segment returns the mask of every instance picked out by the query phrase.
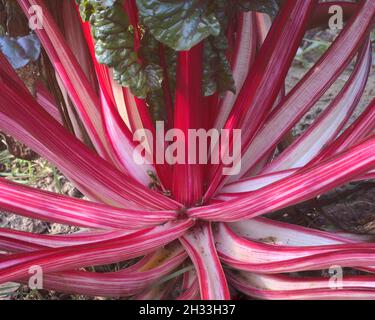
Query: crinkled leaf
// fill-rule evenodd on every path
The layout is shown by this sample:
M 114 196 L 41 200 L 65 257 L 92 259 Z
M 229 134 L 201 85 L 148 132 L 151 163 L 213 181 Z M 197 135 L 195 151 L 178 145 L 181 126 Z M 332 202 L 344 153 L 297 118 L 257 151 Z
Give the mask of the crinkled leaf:
M 165 56 L 166 64 L 168 67 L 167 74 L 168 72 L 168 79 L 170 90 L 173 94 L 175 92 L 176 84 L 176 80 L 177 60 L 177 52 L 169 47 L 165 47 Z M 174 98 L 174 95 L 171 97 Z
M 149 105 L 150 109 L 151 115 L 154 121 L 160 121 L 165 119 L 166 117 L 166 113 L 163 90 L 158 89 L 160 90 L 154 90 L 150 92 L 147 98 L 147 104 Z
M 159 65 L 155 64 L 150 64 L 145 67 L 144 72 L 146 73 L 147 77 L 147 83 L 150 88 L 155 89 L 160 89 L 163 77 L 163 71 L 161 67 Z
M 162 80 L 162 71 L 160 67 L 154 64 L 143 66 L 139 63 L 138 56 L 134 49 L 134 36 L 131 30 L 131 25 L 128 17 L 125 13 L 122 7 L 121 1 L 111 0 L 104 1 L 94 0 L 84 0 L 80 2 L 80 11 L 83 19 L 88 20 L 91 26 L 93 37 L 95 41 L 95 51 L 98 62 L 114 69 L 114 79 L 119 82 L 122 86 L 128 87 L 135 96 L 142 98 L 146 98 L 150 90 L 160 87 Z
M 137 0 L 139 11 L 144 23 L 150 30 L 156 39 L 166 45 L 176 50 L 183 51 L 188 50 L 201 41 L 211 35 L 217 36 L 220 32 L 220 24 L 215 15 L 211 7 L 212 1 L 206 0 L 185 0 L 181 1 L 165 0 Z
M 164 119 L 166 110 L 165 109 L 165 103 L 163 91 L 161 88 L 163 75 L 163 70 L 160 66 L 160 62 L 159 49 L 160 44 L 151 34 L 147 29 L 145 32 L 141 42 L 141 46 L 139 52 L 139 54 L 143 61 L 148 64 L 148 68 L 152 66 L 149 71 L 151 74 L 148 79 L 152 79 L 156 82 L 154 84 L 150 83 L 150 87 L 153 89 L 147 94 L 147 103 L 150 108 L 150 112 L 154 120 L 160 120 Z M 154 73 L 154 76 L 151 75 Z
M 93 14 L 95 10 L 93 5 L 90 2 L 90 0 L 76 0 L 76 2 L 79 6 L 79 11 L 83 21 L 87 22 L 92 14 Z
M 236 89 L 230 64 L 227 59 L 225 54 L 227 46 L 227 43 L 224 47 L 219 43 L 226 42 L 226 38 L 223 36 L 220 37 L 210 38 L 205 41 L 204 54 L 203 79 L 203 90 L 204 96 L 209 96 L 217 92 L 222 93 L 228 91 L 236 92 Z
M 204 47 L 203 68 L 203 90 L 204 96 L 209 96 L 215 93 L 217 89 L 217 86 L 215 74 L 215 67 L 214 69 L 215 62 L 217 58 L 217 54 L 214 49 L 210 41 L 205 41 Z
M 226 52 L 228 49 L 228 43 L 224 32 L 227 28 L 229 19 L 236 13 L 236 9 L 224 0 L 216 1 L 214 6 L 215 14 L 221 26 L 221 31 L 219 35 L 214 37 L 212 36 L 205 40 L 204 51 L 203 80 L 203 90 L 204 96 L 209 96 L 217 92 L 222 93 L 228 91 L 236 92 L 235 84 L 232 73 L 231 66 L 226 56 Z

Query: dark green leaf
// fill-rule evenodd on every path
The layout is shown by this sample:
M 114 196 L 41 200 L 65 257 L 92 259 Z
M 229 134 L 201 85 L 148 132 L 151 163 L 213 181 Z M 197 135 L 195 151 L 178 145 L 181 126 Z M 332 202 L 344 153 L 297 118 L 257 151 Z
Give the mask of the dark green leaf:
M 156 65 L 141 65 L 137 54 L 134 50 L 134 37 L 129 20 L 123 9 L 121 1 L 111 0 L 81 0 L 80 5 L 81 15 L 90 22 L 92 34 L 95 42 L 95 52 L 98 62 L 114 69 L 114 77 L 121 85 L 129 88 L 134 95 L 141 98 L 146 98 L 149 91 L 154 88 L 160 87 L 162 80 L 162 73 L 160 67 Z
M 221 26 L 221 31 L 219 35 L 214 37 L 212 36 L 205 40 L 204 48 L 203 75 L 203 92 L 204 96 L 209 96 L 217 92 L 222 93 L 229 91 L 236 92 L 235 84 L 232 73 L 231 67 L 226 57 L 226 53 L 228 49 L 227 39 L 224 33 L 228 25 L 228 20 L 232 18 L 236 11 L 234 7 L 230 5 L 230 2 L 223 0 L 215 1 L 214 9 L 216 16 Z
M 224 49 L 217 44 L 225 40 L 226 43 L 226 38 L 218 37 L 206 39 L 205 42 L 204 52 L 203 79 L 203 90 L 204 96 L 210 96 L 216 92 L 223 93 L 227 91 L 232 91 L 234 94 L 236 91 L 235 83 L 233 77 L 231 67 L 225 55 L 226 49 Z
M 220 24 L 217 19 L 215 13 L 211 10 L 210 5 L 213 1 L 205 0 L 185 0 L 181 1 L 171 0 L 136 0 L 143 23 L 148 27 L 156 39 L 166 45 L 176 50 L 183 51 L 188 50 L 201 41 L 211 35 L 218 35 L 220 32 Z
M 145 68 L 145 72 L 150 72 L 148 79 L 155 81 L 155 83 L 149 83 L 149 86 L 151 89 L 147 96 L 146 100 L 150 110 L 153 120 L 157 121 L 160 120 L 164 120 L 166 116 L 166 112 L 164 94 L 161 88 L 163 75 L 163 70 L 160 66 L 161 63 L 160 58 L 160 49 L 159 51 L 160 44 L 151 34 L 148 29 L 144 30 L 144 35 L 141 42 L 141 47 L 139 51 L 139 54 L 142 60 L 149 66 Z

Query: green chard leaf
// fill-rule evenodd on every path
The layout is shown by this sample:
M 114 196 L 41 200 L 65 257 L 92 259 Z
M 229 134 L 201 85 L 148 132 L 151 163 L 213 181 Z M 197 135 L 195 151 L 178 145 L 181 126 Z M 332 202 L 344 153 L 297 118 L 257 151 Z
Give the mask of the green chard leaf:
M 225 56 L 226 49 L 222 49 L 218 48 L 215 44 L 221 40 L 227 42 L 225 37 L 213 37 L 206 40 L 204 46 L 203 85 L 203 90 L 204 96 L 210 96 L 217 92 L 222 93 L 228 91 L 236 92 L 235 83 L 234 81 L 230 64 L 227 59 L 226 54 Z
M 211 8 L 212 1 L 208 0 L 184 0 L 180 1 L 172 0 L 137 0 L 137 4 L 139 11 L 144 23 L 150 30 L 153 35 L 157 40 L 174 49 L 180 51 L 188 50 L 211 35 L 217 36 L 220 32 L 220 24 Z
M 277 13 L 282 0 L 136 0 L 139 12 L 143 37 L 138 55 L 135 51 L 133 29 L 125 12 L 122 7 L 122 0 L 77 0 L 82 18 L 90 23 L 95 43 L 95 51 L 98 62 L 114 68 L 114 78 L 122 85 L 129 88 L 134 95 L 147 100 L 155 119 L 160 119 L 165 109 L 162 85 L 164 72 L 161 67 L 159 52 L 159 42 L 165 45 L 165 56 L 168 80 L 171 92 L 175 93 L 177 52 L 187 50 L 204 40 L 203 74 L 202 91 L 204 96 L 209 96 L 217 92 L 221 94 L 227 91 L 236 92 L 231 66 L 226 56 L 228 45 L 225 33 L 229 23 L 239 11 L 255 11 L 264 12 L 274 17 Z
M 139 55 L 144 62 L 150 67 L 152 66 L 152 70 L 149 70 L 151 74 L 155 75 L 148 78 L 155 80 L 155 84 L 150 84 L 151 89 L 148 94 L 146 101 L 149 107 L 152 118 L 156 121 L 165 119 L 166 115 L 166 110 L 163 90 L 161 88 L 162 83 L 161 83 L 163 76 L 163 71 L 160 65 L 160 60 L 159 49 L 160 43 L 154 38 L 150 32 L 146 29 L 143 37 L 141 42 L 141 46 L 139 51 Z
M 233 7 L 224 0 L 216 1 L 214 6 L 215 14 L 221 26 L 219 35 L 215 36 L 211 36 L 205 40 L 204 46 L 203 77 L 203 92 L 204 96 L 211 96 L 216 92 L 223 93 L 227 91 L 231 91 L 235 93 L 236 89 L 230 64 L 226 57 L 226 53 L 228 49 L 228 43 L 224 32 L 227 28 L 229 19 L 234 15 Z
M 165 47 L 165 58 L 166 64 L 168 67 L 167 73 L 170 91 L 172 92 L 172 99 L 174 99 L 174 93 L 176 89 L 176 84 L 177 64 L 177 58 L 178 56 L 176 51 L 168 47 Z
M 138 55 L 134 50 L 134 37 L 129 19 L 122 7 L 122 1 L 116 0 L 80 0 L 80 11 L 83 19 L 90 22 L 92 34 L 95 42 L 95 52 L 98 62 L 114 69 L 114 79 L 119 82 L 122 86 L 128 87 L 135 96 L 142 98 L 146 98 L 148 93 L 153 89 L 160 88 L 162 80 L 162 74 L 161 69 L 158 65 L 150 64 L 148 65 L 140 64 Z

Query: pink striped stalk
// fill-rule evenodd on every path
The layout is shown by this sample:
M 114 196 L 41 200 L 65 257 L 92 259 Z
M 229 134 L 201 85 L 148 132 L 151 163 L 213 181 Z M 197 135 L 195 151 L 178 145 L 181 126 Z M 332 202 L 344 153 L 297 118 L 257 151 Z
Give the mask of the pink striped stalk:
M 180 52 L 178 56 L 177 69 L 177 77 L 174 118 L 174 123 L 175 129 L 179 129 L 188 138 L 188 129 L 198 129 L 202 125 L 200 115 L 200 110 L 203 100 L 201 87 L 202 79 L 202 72 L 198 71 L 202 69 L 203 48 L 202 44 L 196 46 L 189 51 L 185 52 Z M 189 143 L 185 142 L 184 164 L 174 164 L 173 175 L 172 193 L 177 200 L 185 205 L 193 205 L 197 203 L 201 200 L 203 190 L 203 179 L 201 171 L 201 165 L 197 164 L 189 164 L 189 159 L 192 152 L 189 148 Z
M 261 172 L 264 173 L 291 169 L 304 166 L 308 163 L 316 156 L 318 156 L 322 149 L 332 141 L 340 132 L 349 119 L 364 92 L 372 63 L 372 59 L 370 41 L 363 48 L 359 54 L 357 64 L 352 76 L 347 82 L 341 92 L 336 97 L 323 113 L 306 132 L 302 135 L 267 167 Z
M 232 199 L 237 198 L 242 194 L 251 192 L 262 188 L 298 172 L 298 171 L 302 169 L 301 167 L 293 169 L 279 171 L 267 174 L 260 174 L 257 176 L 252 177 L 238 180 L 237 182 L 230 183 L 223 187 L 221 191 L 212 201 L 223 201 Z M 353 178 L 353 181 L 371 180 L 374 174 L 374 170 L 372 170 Z
M 234 51 L 234 56 L 232 66 L 235 82 L 237 90 L 236 94 L 229 92 L 227 92 L 220 102 L 219 109 L 220 110 L 216 119 L 215 127 L 219 130 L 223 128 L 232 109 L 233 105 L 237 98 L 245 82 L 248 73 L 255 58 L 256 48 L 256 39 L 257 41 L 256 33 L 255 14 L 251 12 L 240 15 L 239 24 L 238 37 Z
M 361 235 L 338 232 L 326 232 L 299 226 L 262 218 L 253 218 L 255 219 L 241 221 L 241 223 L 237 222 L 227 224 L 228 227 L 241 237 L 249 240 L 287 246 L 307 246 L 311 245 L 318 246 L 351 243 L 369 243 L 373 242 L 374 238 L 372 235 Z M 374 273 L 375 270 L 373 266 L 358 269 L 372 273 Z
M 99 154 L 106 159 L 109 157 L 104 135 L 104 130 L 102 124 L 102 120 L 98 109 L 99 105 L 98 99 L 73 54 L 66 44 L 64 39 L 53 19 L 49 13 L 43 1 L 39 0 L 19 0 L 18 3 L 24 11 L 26 15 L 30 15 L 28 9 L 32 6 L 38 6 L 42 9 L 43 15 L 43 29 L 37 29 L 36 32 L 44 46 L 55 69 L 59 75 L 71 99 L 76 107 L 76 111 L 80 114 L 80 117 L 91 139 Z
M 259 53 L 259 58 L 255 60 L 254 67 L 250 71 L 235 103 L 224 128 L 229 130 L 240 128 L 244 129 L 242 140 L 242 145 L 246 147 L 272 107 L 276 98 L 279 93 L 296 52 L 304 34 L 309 16 L 315 8 L 317 1 L 313 0 L 300 2 L 292 1 L 285 1 Z M 208 190 L 205 195 L 205 199 L 210 198 L 227 177 L 223 178 L 222 173 L 223 166 L 219 163 L 214 169 Z M 288 42 L 288 46 L 284 45 Z
M 138 250 L 142 246 L 142 242 L 144 242 L 144 251 L 143 255 L 145 255 L 156 250 L 152 247 L 155 241 L 161 241 L 160 243 L 167 239 L 166 230 L 170 230 L 172 234 L 181 232 L 181 229 L 186 228 L 194 224 L 188 221 L 185 221 L 181 223 L 171 223 L 161 226 L 155 228 L 147 229 L 133 233 L 125 234 L 116 238 L 101 241 L 92 244 L 91 247 L 86 244 L 82 245 L 60 247 L 58 250 L 63 251 L 71 251 L 65 256 L 65 260 L 70 258 L 71 263 L 80 264 L 81 262 L 77 260 L 73 261 L 71 256 L 75 257 L 74 249 L 86 248 L 86 259 L 93 259 L 94 265 L 96 260 L 102 258 L 94 256 L 95 251 L 98 247 L 103 247 L 103 244 L 107 249 L 105 250 L 117 249 L 117 252 L 121 252 L 120 243 L 128 247 L 127 254 L 134 254 L 134 250 Z M 22 248 L 26 251 L 33 251 L 33 256 L 21 253 L 13 256 L 9 258 L 5 256 L 1 259 L 1 268 L 5 268 L 29 262 L 36 258 L 41 259 L 55 253 L 55 248 L 46 248 L 40 245 L 20 240 L 16 240 L 16 243 L 13 247 L 6 237 L 2 237 L 2 245 L 5 249 L 9 247 L 11 252 L 22 252 Z M 63 264 L 59 267 L 65 270 Z M 120 259 L 117 262 L 121 261 L 121 256 L 116 258 Z M 144 264 L 148 263 L 148 259 Z
M 201 298 L 206 300 L 211 299 L 220 300 L 224 299 L 226 300 L 230 298 L 229 290 L 225 278 L 223 270 L 218 258 L 212 233 L 212 226 L 208 223 L 204 223 L 198 225 L 192 230 L 179 239 L 192 260 L 196 268 L 198 277 L 201 295 Z
M 293 89 L 281 103 L 282 104 L 257 134 L 250 145 L 242 156 L 242 166 L 240 176 L 246 174 L 262 157 L 267 152 L 274 147 L 302 116 L 306 112 L 314 105 L 347 66 L 363 43 L 369 32 L 371 25 L 375 9 L 374 3 L 367 1 L 362 2 L 357 18 L 356 15 L 350 20 L 334 43 L 315 65 Z M 354 42 L 348 39 L 355 39 Z
M 73 271 L 53 273 L 47 274 L 44 280 L 44 287 L 49 288 L 63 292 L 80 294 L 92 296 L 99 296 L 110 297 L 119 296 L 123 297 L 137 294 L 151 286 L 157 281 L 178 267 L 186 258 L 186 254 L 180 245 L 166 249 L 162 249 L 144 258 L 134 265 L 116 272 L 101 273 L 80 271 Z
M 139 130 L 145 129 L 152 133 L 154 140 L 147 139 L 148 145 L 153 148 L 150 150 L 156 150 L 159 148 L 166 148 L 167 145 L 155 131 L 155 126 L 151 120 L 151 116 L 148 112 L 148 107 L 144 101 L 134 96 L 130 91 L 125 88 L 122 88 L 127 109 L 127 113 L 130 118 L 130 123 L 132 123 L 133 133 Z M 166 188 L 171 189 L 172 168 L 167 162 L 159 163 L 156 159 L 155 151 L 151 153 L 150 158 L 152 159 L 159 179 L 161 183 L 161 187 L 165 190 Z
M 318 196 L 347 182 L 373 178 L 375 169 L 374 100 L 348 129 L 343 130 L 363 94 L 370 67 L 371 51 L 368 38 L 375 14 L 375 2 L 370 0 L 353 3 L 286 0 L 273 23 L 266 15 L 254 12 L 237 14 L 225 32 L 230 48 L 226 55 L 231 65 L 238 93 L 216 93 L 210 97 L 202 97 L 202 42 L 188 51 L 178 52 L 175 104 L 168 80 L 163 82 L 168 123 L 165 128 L 180 129 L 186 137 L 189 129 L 209 128 L 242 129 L 242 169 L 239 175 L 227 177 L 222 175 L 223 164 L 192 165 L 188 163 L 137 165 L 133 157 L 137 145 L 133 141 L 134 131 L 147 128 L 155 135 L 156 127 L 152 121 L 146 101 L 135 97 L 130 90 L 115 83 L 112 70 L 96 62 L 89 24 L 80 22 L 74 2 L 63 3 L 65 30 L 59 30 L 43 0 L 17 0 L 27 15 L 30 5 L 40 5 L 44 14 L 44 29 L 36 31 L 54 67 L 70 115 L 78 114 L 91 141 L 83 139 L 74 116 L 69 120 L 73 123 L 75 137 L 63 127 L 54 100 L 44 88 L 38 87 L 35 99 L 0 53 L 0 128 L 25 144 L 58 167 L 90 200 L 76 199 L 20 185 L 0 178 L 0 209 L 22 216 L 84 228 L 81 232 L 65 235 L 44 235 L 0 228 L 0 283 L 11 281 L 28 283 L 29 267 L 37 265 L 42 266 L 45 288 L 70 293 L 111 297 L 130 296 L 134 299 L 231 299 L 229 288 L 258 299 L 374 299 L 375 246 L 373 236 L 321 231 L 265 219 L 260 216 Z M 284 95 L 285 78 L 306 30 L 325 24 L 330 16 L 328 9 L 331 4 L 342 5 L 346 27 L 323 56 L 289 94 Z M 301 137 L 275 157 L 279 142 L 335 81 L 356 55 L 357 60 L 349 80 L 338 95 L 333 98 L 327 109 Z M 294 272 L 326 269 L 333 265 L 352 268 L 368 273 L 363 276 L 344 276 L 343 289 L 333 291 L 324 277 L 296 277 Z M 124 9 L 134 29 L 135 52 L 142 48 L 141 38 L 146 30 L 137 8 L 137 1 L 124 2 Z M 114 272 L 89 271 L 81 268 L 121 262 L 138 258 L 138 262 L 130 261 L 131 266 Z M 157 148 L 170 146 L 172 142 L 158 136 L 147 142 L 154 147 L 151 156 L 155 161 Z M 165 44 L 160 44 L 160 59 L 165 76 L 170 71 L 165 59 Z M 229 146 L 215 146 L 222 151 L 231 147 L 232 141 Z M 149 183 L 157 184 L 156 191 L 148 188 Z
M 296 173 L 298 169 L 292 169 L 288 170 L 279 171 L 267 174 L 261 174 L 257 176 L 245 179 L 242 179 L 232 183 L 228 184 L 222 188 L 220 193 L 214 199 L 221 200 L 227 200 L 232 198 L 236 198 L 242 194 L 257 190 L 262 188 L 273 183 L 283 179 Z
M 370 276 L 366 276 L 346 277 L 342 283 L 342 288 L 329 287 L 329 279 L 306 278 L 293 278 L 286 276 L 276 276 L 262 275 L 244 272 L 236 273 L 229 272 L 228 278 L 233 286 L 238 290 L 247 295 L 256 299 L 279 300 L 315 300 L 319 299 L 326 300 L 375 300 L 374 278 Z
M 293 246 L 275 245 L 255 242 L 242 238 L 237 235 L 226 225 L 220 224 L 215 235 L 216 246 L 221 260 L 230 266 L 239 269 L 253 272 L 270 273 L 281 273 L 312 270 L 326 269 L 334 265 L 338 265 L 342 267 L 370 267 L 374 265 L 375 255 L 375 245 L 371 243 L 338 244 L 315 246 Z
M 135 164 L 133 160 L 135 156 L 140 156 L 139 151 L 136 155 L 135 147 L 130 130 L 126 127 L 117 111 L 109 98 L 104 91 L 100 91 L 102 112 L 105 117 L 105 123 L 107 136 L 110 140 L 113 147 L 116 158 L 121 167 L 128 175 L 132 176 L 141 183 L 146 186 L 150 183 L 148 172 L 154 172 L 153 166 L 149 164 L 142 166 Z
M 183 235 L 194 223 L 190 219 L 183 222 L 170 223 L 152 230 L 141 231 L 133 234 L 127 235 L 112 239 L 90 244 L 72 246 L 60 248 L 44 249 L 29 253 L 20 253 L 0 259 L 0 279 L 1 283 L 28 276 L 28 271 L 31 266 L 38 265 L 47 273 L 56 272 L 93 265 L 99 265 L 105 263 L 112 263 L 137 257 L 143 254 L 151 252 Z
M 94 71 L 94 67 L 92 62 L 90 58 L 90 53 L 88 49 L 88 46 L 85 41 L 85 36 L 83 32 L 84 31 L 80 31 L 80 20 L 78 16 L 76 10 L 76 6 L 74 2 L 68 1 L 64 1 L 62 4 L 62 10 L 63 30 L 61 30 L 64 34 L 64 36 L 69 47 L 72 51 L 88 80 L 91 86 L 95 92 L 98 92 L 98 81 L 95 75 Z
M 64 124 L 63 119 L 63 118 L 58 107 L 57 106 L 53 96 L 41 82 L 40 82 L 36 84 L 36 101 L 57 121 L 62 125 Z
M 101 111 L 104 121 L 105 131 L 107 138 L 110 143 L 114 153 L 113 155 L 118 166 L 128 174 L 132 176 L 138 181 L 147 186 L 150 181 L 148 172 L 153 172 L 154 170 L 153 166 L 148 164 L 141 166 L 134 163 L 133 158 L 136 154 L 135 147 L 131 130 L 127 127 L 116 108 L 114 90 L 123 90 L 118 88 L 113 88 L 113 82 L 109 79 L 111 79 L 110 71 L 105 66 L 98 64 L 95 58 L 94 46 L 89 28 L 88 23 L 82 23 L 82 25 L 90 53 L 93 60 L 97 77 L 100 84 L 100 93 Z M 127 103 L 128 107 L 133 110 L 138 110 L 134 106 Z
M 171 272 L 186 259 L 187 255 L 181 246 L 172 244 L 166 248 L 161 249 L 156 252 L 145 257 L 138 262 L 131 266 L 116 272 L 100 273 L 85 271 L 66 271 L 47 274 L 44 279 L 44 285 L 46 289 L 58 290 L 62 292 L 72 293 L 93 296 L 106 296 L 110 297 L 117 296 L 130 296 L 139 293 L 143 290 Z M 20 281 L 27 283 L 26 279 Z
M 105 125 L 107 137 L 114 151 L 114 156 L 116 160 L 124 170 L 135 178 L 144 185 L 148 185 L 150 181 L 148 173 L 156 170 L 162 182 L 162 186 L 170 187 L 170 182 L 171 178 L 169 173 L 170 169 L 169 165 L 157 164 L 153 153 L 149 155 L 155 164 L 156 163 L 155 167 L 149 164 L 141 166 L 134 163 L 133 158 L 139 156 L 139 152 L 135 149 L 135 145 L 132 134 L 137 130 L 146 129 L 150 131 L 156 139 L 155 143 L 148 139 L 147 141 L 150 148 L 160 148 L 163 143 L 155 133 L 155 128 L 147 111 L 146 104 L 141 100 L 135 97 L 127 88 L 123 88 L 116 84 L 111 77 L 111 71 L 106 67 L 98 63 L 95 58 L 94 46 L 88 23 L 82 22 L 82 26 L 95 68 L 100 86 L 100 94 L 102 113 Z M 123 108 L 129 121 L 129 127 L 120 116 L 120 110 L 116 107 L 116 103 L 122 100 Z
M 375 99 L 373 99 L 365 110 L 348 129 L 339 136 L 335 142 L 328 146 L 322 151 L 321 155 L 311 162 L 316 162 L 323 158 L 336 154 L 346 149 L 360 140 L 365 138 L 372 133 L 375 128 Z
M 147 188 L 140 185 L 134 180 L 118 171 L 109 163 L 92 153 L 93 152 L 74 137 L 66 133 L 66 130 L 47 113 L 33 100 L 31 95 L 25 89 L 8 77 L 7 84 L 1 76 L 4 72 L 0 70 L 1 83 L 5 83 L 2 87 L 2 99 L 0 103 L 1 127 L 20 140 L 25 142 L 37 152 L 52 162 L 58 164 L 61 170 L 69 177 L 80 185 L 90 186 L 90 192 L 100 192 L 100 198 L 107 202 L 120 204 L 135 208 L 133 196 L 139 191 L 150 192 Z M 174 202 L 159 194 L 155 193 L 155 196 L 161 200 L 164 204 L 171 203 L 173 208 L 177 206 Z M 139 199 L 143 203 L 150 201 L 150 207 L 155 208 L 155 203 L 151 198 L 147 199 L 141 195 Z M 75 176 L 74 171 L 86 172 L 84 174 Z M 11 124 L 18 117 L 18 125 Z M 117 180 L 119 183 L 115 188 L 113 182 Z M 120 192 L 119 185 L 123 185 L 124 189 Z M 7 105 L 13 105 L 15 108 L 9 109 Z M 128 201 L 124 199 L 128 196 Z M 69 158 L 65 157 L 68 153 Z M 9 84 L 13 84 L 12 88 Z M 131 202 L 129 197 L 132 197 Z
M 181 293 L 176 299 L 177 300 L 195 300 L 199 299 L 200 295 L 199 294 L 199 284 L 197 276 L 195 272 L 196 271 L 191 271 L 184 273 L 182 280 Z
M 257 39 L 257 50 L 259 51 L 261 47 L 266 39 L 272 25 L 272 20 L 270 16 L 266 14 L 260 13 L 256 13 L 256 17 Z M 271 162 L 274 156 L 275 151 L 270 149 L 269 153 L 264 155 L 264 156 L 251 171 L 247 172 L 246 177 L 251 177 L 260 173 L 265 165 Z M 272 109 L 273 111 L 279 106 L 281 101 L 285 96 L 285 84 L 283 84 L 277 98 L 274 102 Z
M 26 232 L 9 229 L 0 229 L 0 235 L 1 239 L 17 239 L 24 242 L 43 247 L 49 247 L 54 248 L 67 246 L 72 245 L 76 245 L 93 243 L 111 239 L 117 238 L 124 235 L 130 234 L 132 232 L 119 230 L 113 231 L 88 231 L 65 235 L 42 235 Z M 3 247 L 2 250 L 6 250 Z
M 372 169 L 375 165 L 375 137 L 373 136 L 361 144 L 350 149 L 348 151 L 315 166 L 303 168 L 291 176 L 287 177 L 247 195 L 246 194 L 227 202 L 188 210 L 188 215 L 192 218 L 198 218 L 207 220 L 226 221 L 237 221 L 241 219 L 246 219 L 277 210 L 312 198 L 330 189 L 335 185 L 340 185 L 351 180 L 355 177 Z

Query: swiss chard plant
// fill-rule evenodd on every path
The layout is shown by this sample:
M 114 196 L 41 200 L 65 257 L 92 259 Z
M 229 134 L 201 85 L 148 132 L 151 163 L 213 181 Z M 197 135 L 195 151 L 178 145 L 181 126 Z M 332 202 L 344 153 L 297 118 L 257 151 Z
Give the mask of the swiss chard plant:
M 372 63 L 371 32 L 375 15 L 375 1 L 341 2 L 254 0 L 102 0 L 62 1 L 62 26 L 55 20 L 44 0 L 16 0 L 29 19 L 41 18 L 41 27 L 35 31 L 52 65 L 67 107 L 63 114 L 50 92 L 40 85 L 33 96 L 14 71 L 4 56 L 0 56 L 0 129 L 27 145 L 54 165 L 86 196 L 85 200 L 59 195 L 0 179 L 0 209 L 23 216 L 80 227 L 81 232 L 64 235 L 43 235 L 0 228 L 0 283 L 15 282 L 28 283 L 30 268 L 38 266 L 43 273 L 43 288 L 92 296 L 131 296 L 136 299 L 229 299 L 239 292 L 251 297 L 264 299 L 375 298 L 375 244 L 367 238 L 343 233 L 320 231 L 269 219 L 262 216 L 316 197 L 345 183 L 375 178 L 375 99 L 371 102 L 354 123 L 347 125 L 364 92 Z M 167 129 L 177 129 L 186 135 L 191 129 L 241 130 L 240 170 L 232 175 L 224 175 L 225 163 L 164 163 L 157 160 L 157 150 L 173 144 L 156 133 L 156 121 L 163 121 Z M 328 27 L 331 5 L 338 5 L 343 9 L 344 27 L 328 49 L 289 93 L 284 92 L 286 77 L 306 32 L 317 27 Z M 280 143 L 348 67 L 352 74 L 339 93 L 331 98 L 329 105 L 307 130 L 285 148 L 280 149 Z M 340 290 L 332 290 L 327 277 L 295 276 L 297 272 L 328 269 L 333 265 L 358 269 L 363 275 L 345 275 Z M 227 146 L 213 143 L 198 150 L 199 156 L 207 156 L 216 148 L 223 155 L 237 145 L 233 134 L 229 134 Z M 156 138 L 145 141 L 153 148 L 141 151 L 133 134 L 145 128 Z M 87 267 L 116 263 L 129 260 L 129 266 L 118 271 L 96 272 Z M 140 164 L 134 160 L 148 150 L 151 161 Z

